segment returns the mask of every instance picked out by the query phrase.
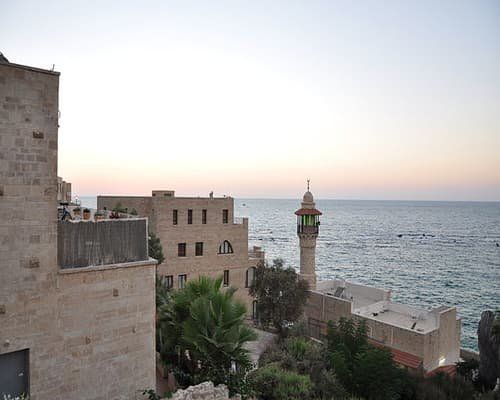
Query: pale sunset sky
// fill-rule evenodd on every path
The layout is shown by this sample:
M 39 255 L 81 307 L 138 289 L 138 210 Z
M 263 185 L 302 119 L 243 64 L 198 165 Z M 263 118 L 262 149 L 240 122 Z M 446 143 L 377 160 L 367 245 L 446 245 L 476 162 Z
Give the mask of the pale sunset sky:
M 500 1 L 333 1 L 14 1 L 0 0 L 0 50 L 12 62 L 60 71 L 59 175 L 73 183 L 73 193 L 82 196 L 102 194 L 150 194 L 152 189 L 174 189 L 178 195 L 207 195 L 209 191 L 236 197 L 296 198 L 302 195 L 307 177 L 311 179 L 311 188 L 317 198 L 358 199 L 500 200 Z

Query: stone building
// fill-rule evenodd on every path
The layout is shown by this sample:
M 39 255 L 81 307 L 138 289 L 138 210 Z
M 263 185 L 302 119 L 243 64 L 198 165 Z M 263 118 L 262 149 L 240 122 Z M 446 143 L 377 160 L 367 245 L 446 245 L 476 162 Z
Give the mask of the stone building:
M 177 197 L 174 191 L 164 190 L 154 190 L 151 196 L 97 196 L 97 208 L 111 210 L 119 204 L 129 210 L 135 209 L 138 214 L 149 219 L 150 231 L 159 237 L 163 248 L 165 260 L 158 268 L 158 273 L 165 277 L 167 285 L 174 288 L 182 288 L 187 280 L 203 275 L 214 277 L 222 276 L 224 285 L 237 288 L 236 297 L 246 304 L 250 316 L 254 311 L 254 303 L 247 289 L 252 283 L 256 267 L 264 258 L 264 252 L 258 247 L 248 249 L 248 218 L 234 218 L 234 198 L 228 197 Z
M 58 204 L 61 203 L 70 203 L 71 201 L 71 183 L 69 182 L 64 181 L 63 178 L 59 177 L 57 179 L 57 200 Z
M 25 392 L 33 400 L 80 399 L 140 399 L 140 389 L 155 387 L 155 262 L 147 256 L 147 219 L 138 219 L 116 223 L 112 221 L 74 223 L 57 220 L 58 85 L 60 73 L 9 63 L 3 57 L 0 61 L 0 397 L 5 393 L 15 396 Z M 116 243 L 108 233 L 114 230 L 121 232 L 122 243 Z M 65 260 L 64 267 L 60 265 L 60 260 Z
M 297 232 L 299 236 L 301 252 L 300 267 L 301 274 L 310 282 L 311 289 L 305 312 L 313 337 L 322 338 L 326 333 L 328 320 L 337 322 L 341 317 L 366 322 L 368 339 L 372 344 L 390 349 L 396 362 L 409 369 L 430 372 L 440 368 L 445 370 L 460 360 L 460 339 L 461 321 L 457 316 L 456 307 L 439 307 L 431 311 L 392 302 L 390 291 L 339 280 L 333 280 L 316 282 L 315 278 L 310 278 L 311 274 L 315 274 L 314 261 L 316 238 L 319 232 L 319 217 L 321 213 L 314 208 L 314 200 L 309 188 L 303 198 L 302 208 L 297 211 Z

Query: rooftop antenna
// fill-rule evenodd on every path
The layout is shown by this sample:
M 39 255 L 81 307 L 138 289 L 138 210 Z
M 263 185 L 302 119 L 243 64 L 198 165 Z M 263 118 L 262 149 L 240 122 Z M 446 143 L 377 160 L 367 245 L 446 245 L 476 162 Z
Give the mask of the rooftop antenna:
M 307 191 L 309 191 L 310 187 L 310 179 L 307 179 Z

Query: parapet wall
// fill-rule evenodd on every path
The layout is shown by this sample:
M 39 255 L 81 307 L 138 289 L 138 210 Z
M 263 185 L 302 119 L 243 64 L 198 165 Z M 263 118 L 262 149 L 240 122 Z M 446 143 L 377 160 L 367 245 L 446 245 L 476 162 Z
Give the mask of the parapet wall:
M 95 222 L 87 221 L 72 222 L 66 221 L 58 221 L 58 263 L 61 268 L 73 268 L 114 264 L 147 260 L 148 256 L 147 241 L 147 222 L 145 218 L 138 219 L 108 220 Z

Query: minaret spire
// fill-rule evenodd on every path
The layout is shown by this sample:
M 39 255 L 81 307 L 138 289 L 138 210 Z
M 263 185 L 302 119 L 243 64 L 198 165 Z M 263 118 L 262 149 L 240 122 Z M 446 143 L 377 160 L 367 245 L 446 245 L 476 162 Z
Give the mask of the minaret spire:
M 307 179 L 307 190 L 303 197 L 301 208 L 294 213 L 297 215 L 297 233 L 299 237 L 300 249 L 300 274 L 301 278 L 307 280 L 311 290 L 315 290 L 316 286 L 315 261 L 315 255 L 316 241 L 319 231 L 319 217 L 322 213 L 315 208 L 314 198 L 310 190 L 310 179 Z

